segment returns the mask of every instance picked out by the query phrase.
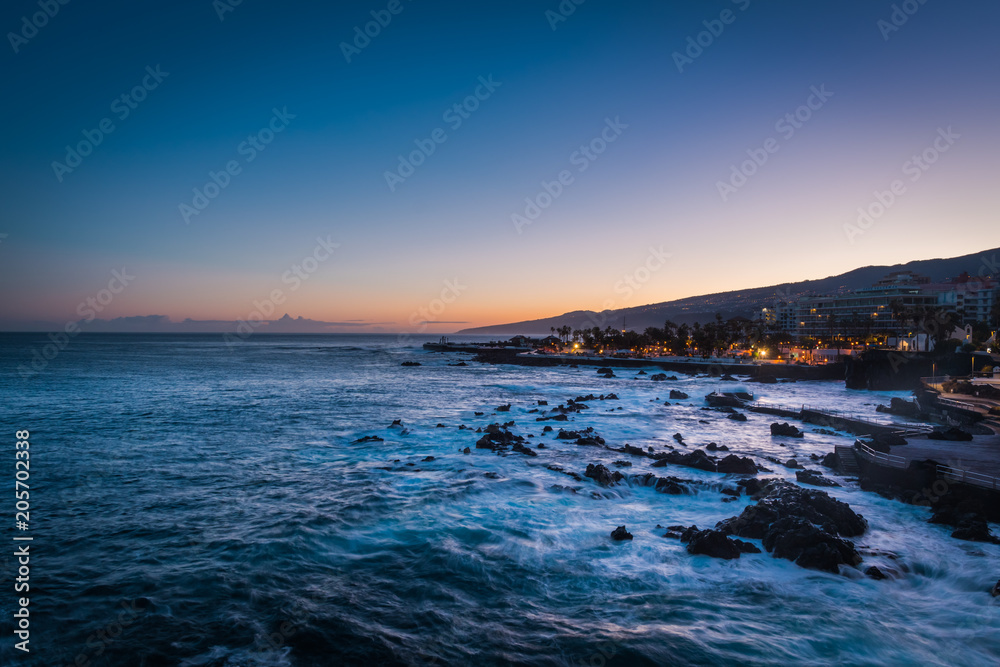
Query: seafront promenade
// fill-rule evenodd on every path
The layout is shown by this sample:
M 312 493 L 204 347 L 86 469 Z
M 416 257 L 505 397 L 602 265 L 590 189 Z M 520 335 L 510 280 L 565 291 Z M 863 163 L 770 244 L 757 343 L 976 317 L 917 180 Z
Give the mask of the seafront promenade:
M 540 354 L 500 348 L 496 349 L 480 349 L 477 354 L 477 360 L 495 363 L 506 363 L 530 366 L 585 365 L 612 368 L 652 368 L 691 375 L 707 374 L 716 375 L 730 374 L 748 376 L 751 381 L 764 381 L 780 379 L 809 380 L 844 380 L 845 364 L 838 362 L 819 365 L 805 365 L 762 362 L 720 358 L 701 359 L 672 357 L 615 357 L 573 354 Z

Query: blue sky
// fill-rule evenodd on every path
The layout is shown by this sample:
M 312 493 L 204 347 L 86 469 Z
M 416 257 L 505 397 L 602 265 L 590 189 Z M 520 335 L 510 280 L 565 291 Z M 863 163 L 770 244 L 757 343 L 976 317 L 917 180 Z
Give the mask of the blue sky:
M 1 9 L 4 148 L 0 161 L 0 322 L 76 320 L 79 304 L 100 291 L 123 266 L 136 277 L 102 310 L 101 317 L 165 315 L 173 319 L 239 319 L 279 289 L 282 312 L 367 330 L 408 330 L 449 285 L 460 285 L 429 331 L 554 315 L 567 310 L 633 306 L 703 293 L 832 275 L 858 266 L 962 254 L 997 246 L 995 167 L 1000 141 L 1000 43 L 994 38 L 1000 7 L 994 2 L 631 2 L 420 2 L 390 2 L 281 3 L 246 0 L 219 16 L 220 1 L 67 3 L 33 32 L 22 23 L 42 11 L 38 2 L 12 0 Z M 115 127 L 70 173 L 53 166 L 106 119 Z M 184 216 L 182 208 L 232 161 L 239 170 L 198 215 Z M 719 186 L 771 137 L 778 149 L 724 197 Z M 671 256 L 630 295 L 614 288 L 655 251 Z M 954 139 L 914 181 L 903 168 L 949 128 Z M 824 86 L 831 93 L 788 137 L 775 126 Z M 435 151 L 391 190 L 385 179 L 404 156 L 431 141 Z M 861 234 L 851 226 L 895 180 L 904 190 Z M 514 224 L 525 213 L 564 171 L 572 178 L 529 225 Z M 296 284 L 282 278 L 314 253 L 320 238 L 338 245 Z M 284 127 L 250 160 L 244 143 L 271 124 L 276 109 Z M 343 45 L 375 18 L 387 23 L 346 61 Z M 578 151 L 600 138 L 609 121 L 622 129 L 591 160 Z M 123 119 L 121 98 L 145 80 L 149 86 Z M 456 128 L 454 105 L 474 107 Z

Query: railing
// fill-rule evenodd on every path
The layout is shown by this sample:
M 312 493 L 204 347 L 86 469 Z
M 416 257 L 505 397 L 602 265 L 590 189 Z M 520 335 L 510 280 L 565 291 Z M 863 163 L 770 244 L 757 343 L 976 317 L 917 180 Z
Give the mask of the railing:
M 803 405 L 802 409 L 846 420 L 857 421 L 890 428 L 898 427 L 902 428 L 909 425 L 902 425 L 892 421 L 868 416 L 843 412 L 835 410 Z
M 795 407 L 759 401 L 754 401 L 743 404 L 748 409 L 761 408 L 793 413 L 801 416 L 803 411 L 809 411 L 836 418 L 850 421 L 859 422 L 892 429 L 899 433 L 911 433 L 915 434 L 928 433 L 934 429 L 930 426 L 921 424 L 898 423 L 893 421 L 862 415 L 842 412 L 834 410 L 805 405 Z
M 854 448 L 862 458 L 884 466 L 899 468 L 904 469 L 908 466 L 908 461 L 903 457 L 876 451 L 866 445 L 857 443 Z
M 1000 478 L 972 471 L 939 464 L 936 470 L 943 478 L 950 481 L 968 484 L 995 490 L 1000 490 Z M 908 467 L 910 460 L 899 456 L 878 452 L 860 442 L 855 444 L 855 451 L 860 457 L 879 465 L 904 469 Z
M 787 406 L 785 405 L 760 401 L 750 401 L 743 404 L 747 409 L 760 408 L 784 411 L 795 413 L 800 413 L 804 406 L 796 407 Z

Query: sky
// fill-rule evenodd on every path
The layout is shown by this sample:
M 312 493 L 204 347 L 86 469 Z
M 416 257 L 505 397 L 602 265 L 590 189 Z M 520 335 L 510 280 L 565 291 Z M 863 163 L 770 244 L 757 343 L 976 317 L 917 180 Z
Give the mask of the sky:
M 332 323 L 327 331 L 440 331 L 558 315 L 569 310 L 630 307 L 702 294 L 834 275 L 861 266 L 960 255 L 998 246 L 996 165 L 1000 149 L 1000 5 L 992 0 L 609 2 L 601 0 L 445 2 L 422 0 L 275 3 L 262 0 L 104 2 L 8 0 L 0 10 L 3 149 L 0 153 L 0 330 L 33 323 L 157 315 L 171 321 L 293 317 Z

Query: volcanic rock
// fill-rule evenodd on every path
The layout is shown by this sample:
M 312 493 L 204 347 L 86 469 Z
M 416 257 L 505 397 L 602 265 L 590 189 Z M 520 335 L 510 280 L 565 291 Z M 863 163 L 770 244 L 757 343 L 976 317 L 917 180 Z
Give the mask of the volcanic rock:
M 626 526 L 622 525 L 617 527 L 616 529 L 611 532 L 611 539 L 616 541 L 631 540 L 633 539 L 633 535 L 627 531 Z
M 593 479 L 602 486 L 611 486 L 622 480 L 625 477 L 618 471 L 612 472 L 602 464 L 588 464 L 584 476 Z
M 771 435 L 774 436 L 783 436 L 800 438 L 804 438 L 804 433 L 794 426 L 787 423 L 772 423 L 770 427 Z
M 798 482 L 809 484 L 814 486 L 829 487 L 839 487 L 840 484 L 814 471 L 810 470 L 800 470 L 796 472 L 796 478 Z

